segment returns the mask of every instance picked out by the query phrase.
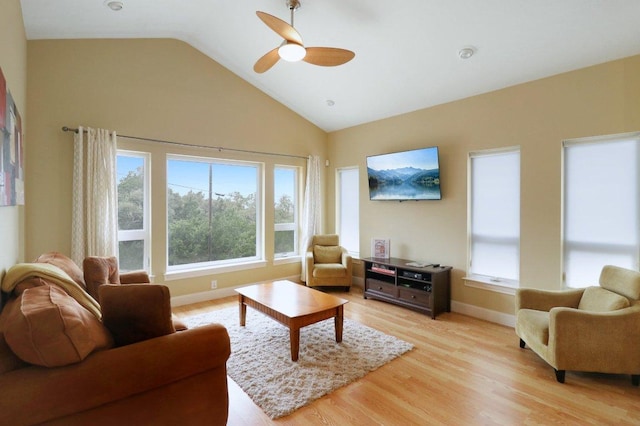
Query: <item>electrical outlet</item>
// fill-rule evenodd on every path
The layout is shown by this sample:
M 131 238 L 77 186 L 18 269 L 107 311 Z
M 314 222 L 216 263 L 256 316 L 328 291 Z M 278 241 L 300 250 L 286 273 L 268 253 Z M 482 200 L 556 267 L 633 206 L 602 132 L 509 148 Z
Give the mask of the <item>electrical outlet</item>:
M 211 289 L 217 289 L 217 280 L 212 280 L 211 283 Z

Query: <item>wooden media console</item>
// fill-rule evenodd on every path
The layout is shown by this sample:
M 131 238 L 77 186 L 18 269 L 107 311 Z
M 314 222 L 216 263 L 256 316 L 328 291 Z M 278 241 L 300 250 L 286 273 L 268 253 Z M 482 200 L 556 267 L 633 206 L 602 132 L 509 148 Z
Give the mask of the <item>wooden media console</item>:
M 450 312 L 450 275 L 451 267 L 430 264 L 414 266 L 418 263 L 407 259 L 391 258 L 386 259 L 378 258 L 365 258 L 365 281 L 364 298 L 381 300 L 399 305 L 430 315 L 433 320 L 441 312 Z

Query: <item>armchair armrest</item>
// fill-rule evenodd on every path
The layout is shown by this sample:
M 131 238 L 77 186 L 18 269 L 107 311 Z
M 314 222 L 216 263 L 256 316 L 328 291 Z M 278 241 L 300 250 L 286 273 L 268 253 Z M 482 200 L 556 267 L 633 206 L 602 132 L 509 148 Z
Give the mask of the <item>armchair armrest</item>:
M 218 368 L 226 368 L 226 362 L 230 354 L 230 341 L 226 330 L 220 323 L 206 326 L 164 336 L 117 348 L 93 353 L 82 362 L 60 368 L 28 367 L 19 369 L 0 375 L 0 389 L 12 389 L 0 399 L 0 424 L 36 424 L 91 409 L 155 389 Z
M 308 250 L 305 254 L 305 269 L 306 283 L 310 283 L 311 281 L 311 277 L 313 270 L 314 263 L 314 259 L 313 252 Z
M 555 307 L 564 307 L 577 308 L 583 293 L 584 289 L 567 290 L 561 291 L 542 290 L 525 288 L 517 289 L 515 300 L 515 311 L 522 309 L 530 309 L 544 311 L 548 311 Z
M 640 374 L 640 358 L 634 355 L 640 346 L 640 303 L 631 307 L 607 312 L 597 312 L 561 307 L 551 309 L 549 319 L 549 354 L 555 357 L 553 365 L 560 370 L 568 369 L 582 371 L 594 371 L 606 373 L 633 374 Z
M 147 272 L 142 270 L 140 271 L 135 271 L 120 273 L 120 284 L 138 284 L 151 283 L 150 278 Z
M 341 262 L 343 266 L 347 269 L 347 275 L 350 276 L 352 275 L 352 257 L 345 248 L 342 248 Z

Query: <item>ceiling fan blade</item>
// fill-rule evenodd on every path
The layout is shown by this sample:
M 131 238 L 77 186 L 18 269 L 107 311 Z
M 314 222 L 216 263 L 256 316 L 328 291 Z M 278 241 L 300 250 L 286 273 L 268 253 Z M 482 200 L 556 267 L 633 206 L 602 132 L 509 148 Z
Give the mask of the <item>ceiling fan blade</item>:
M 302 37 L 300 35 L 293 27 L 286 22 L 276 17 L 261 11 L 256 11 L 257 16 L 270 28 L 286 40 L 292 42 L 303 45 Z
M 277 63 L 280 58 L 278 51 L 278 46 L 264 55 L 256 62 L 253 68 L 256 73 L 263 73 L 270 69 L 271 67 Z
M 341 65 L 349 61 L 355 57 L 355 53 L 345 49 L 325 47 L 310 47 L 306 49 L 306 55 L 302 60 L 308 63 L 321 66 L 334 66 Z

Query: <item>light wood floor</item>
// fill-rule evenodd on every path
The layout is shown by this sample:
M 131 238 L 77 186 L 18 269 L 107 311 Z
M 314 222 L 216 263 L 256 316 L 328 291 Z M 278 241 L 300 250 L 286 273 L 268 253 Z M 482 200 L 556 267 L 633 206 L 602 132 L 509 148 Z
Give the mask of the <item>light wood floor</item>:
M 357 288 L 348 293 L 334 293 L 351 301 L 345 307 L 345 316 L 414 344 L 415 349 L 355 382 L 338 390 L 283 418 L 271 421 L 233 381 L 229 380 L 230 408 L 228 425 L 521 425 L 640 425 L 640 387 L 632 387 L 630 376 L 624 376 L 567 372 L 565 385 L 557 383 L 552 369 L 529 349 L 520 349 L 513 329 L 455 313 L 441 314 L 435 321 L 424 315 L 386 303 L 363 299 L 361 291 Z M 237 305 L 237 298 L 232 297 L 175 308 L 175 312 L 179 317 Z

